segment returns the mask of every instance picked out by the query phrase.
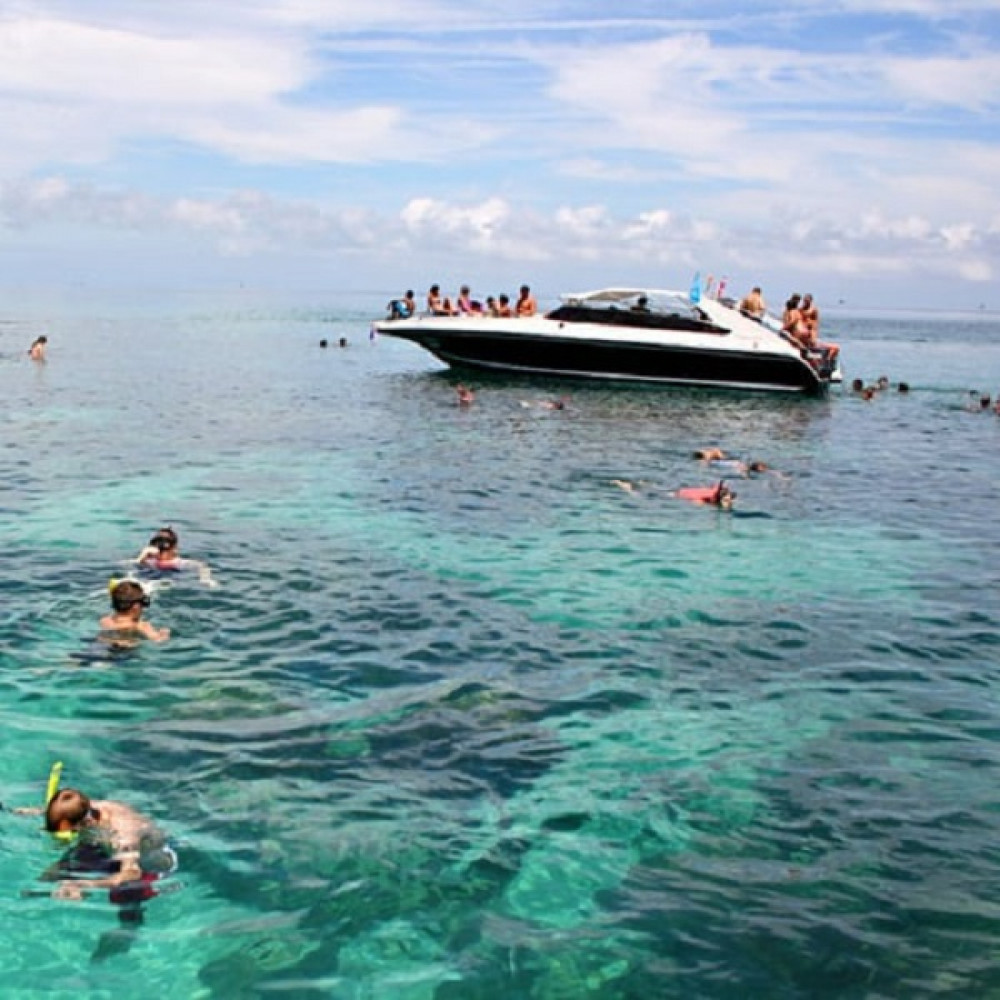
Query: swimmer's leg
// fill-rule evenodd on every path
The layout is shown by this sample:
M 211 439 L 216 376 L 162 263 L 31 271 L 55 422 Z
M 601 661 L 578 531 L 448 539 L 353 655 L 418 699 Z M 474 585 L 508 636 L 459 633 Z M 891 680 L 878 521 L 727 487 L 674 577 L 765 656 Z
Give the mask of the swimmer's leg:
M 130 926 L 122 926 L 103 933 L 100 937 L 90 958 L 91 963 L 102 962 L 114 956 L 128 953 L 137 937 L 138 924 Z

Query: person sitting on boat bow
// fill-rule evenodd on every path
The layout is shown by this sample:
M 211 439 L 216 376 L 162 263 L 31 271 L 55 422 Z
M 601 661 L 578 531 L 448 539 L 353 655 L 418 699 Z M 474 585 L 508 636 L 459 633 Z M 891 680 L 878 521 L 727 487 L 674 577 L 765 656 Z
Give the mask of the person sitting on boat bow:
M 741 301 L 738 307 L 740 312 L 746 317 L 757 321 L 762 322 L 766 312 L 766 304 L 762 296 L 762 289 L 758 286 L 754 286 L 750 292 Z

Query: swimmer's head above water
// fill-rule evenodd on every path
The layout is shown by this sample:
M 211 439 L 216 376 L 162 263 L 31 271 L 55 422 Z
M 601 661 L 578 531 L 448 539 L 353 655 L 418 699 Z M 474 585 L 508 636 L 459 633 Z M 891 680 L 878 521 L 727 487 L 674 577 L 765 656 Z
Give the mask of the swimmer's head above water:
M 113 583 L 110 589 L 111 604 L 115 612 L 124 614 L 137 605 L 143 608 L 150 606 L 150 598 L 140 583 L 134 580 L 121 580 Z
M 76 789 L 66 788 L 57 792 L 49 801 L 45 811 L 45 827 L 48 832 L 57 835 L 71 835 L 77 833 L 83 828 L 97 823 L 100 819 L 100 811 L 94 809 L 88 797 Z
M 722 509 L 730 509 L 737 496 L 735 492 L 731 490 L 724 480 L 720 480 L 716 488 L 714 500 L 710 501 Z
M 161 553 L 167 552 L 177 548 L 179 541 L 177 533 L 170 526 L 159 529 L 150 539 L 149 546 L 156 549 Z

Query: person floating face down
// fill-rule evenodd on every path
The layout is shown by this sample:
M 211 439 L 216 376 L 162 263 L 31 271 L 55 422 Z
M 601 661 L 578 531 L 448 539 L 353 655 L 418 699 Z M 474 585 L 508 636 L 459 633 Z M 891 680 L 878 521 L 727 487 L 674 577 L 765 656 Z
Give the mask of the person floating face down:
M 142 611 L 150 605 L 150 598 L 140 583 L 134 580 L 112 581 L 110 589 L 112 613 L 103 617 L 100 621 L 101 631 L 114 645 L 129 646 L 134 644 L 131 640 L 140 637 L 157 642 L 166 641 L 170 635 L 169 628 L 157 628 L 150 623 L 142 620 Z

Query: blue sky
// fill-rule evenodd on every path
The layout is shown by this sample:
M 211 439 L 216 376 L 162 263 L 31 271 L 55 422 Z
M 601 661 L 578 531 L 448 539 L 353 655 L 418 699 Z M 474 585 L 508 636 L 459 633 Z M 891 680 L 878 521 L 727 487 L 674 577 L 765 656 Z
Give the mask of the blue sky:
M 828 303 L 1000 309 L 1000 0 L 636 0 L 620 3 L 573 0 L 379 0 L 255 0 L 209 5 L 200 0 L 51 0 L 5 0 L 0 11 L 0 261 L 8 287 L 20 283 L 310 286 L 336 291 L 469 284 L 483 293 L 529 281 L 543 294 L 604 284 L 686 287 L 694 270 L 726 277 L 734 292 L 760 282 L 773 302 L 807 287 Z

